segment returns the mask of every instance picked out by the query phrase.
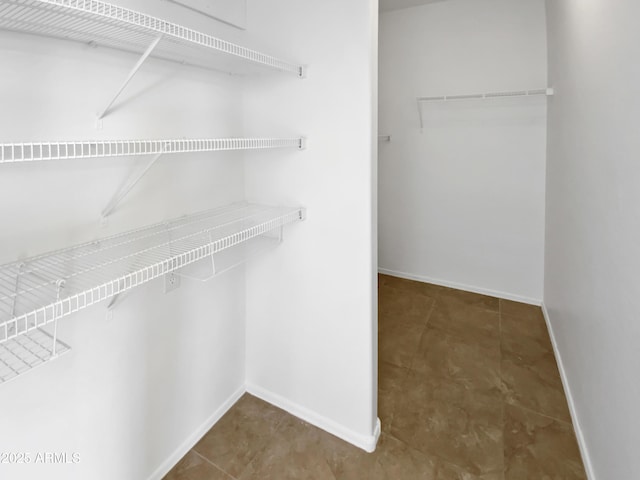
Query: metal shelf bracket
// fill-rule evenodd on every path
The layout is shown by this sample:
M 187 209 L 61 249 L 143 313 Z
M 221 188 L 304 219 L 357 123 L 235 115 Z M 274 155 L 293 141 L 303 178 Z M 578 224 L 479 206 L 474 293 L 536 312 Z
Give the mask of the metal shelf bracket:
M 106 116 L 113 104 L 121 94 L 154 50 L 162 39 L 164 35 L 158 35 L 143 54 L 130 72 L 125 80 L 111 100 L 103 110 L 97 115 L 98 122 L 97 127 L 101 128 L 101 121 Z
M 102 219 L 106 219 L 115 209 L 128 194 L 160 158 L 164 152 L 162 152 L 153 156 L 149 162 L 136 174 L 131 176 L 129 179 L 112 198 L 102 212 Z

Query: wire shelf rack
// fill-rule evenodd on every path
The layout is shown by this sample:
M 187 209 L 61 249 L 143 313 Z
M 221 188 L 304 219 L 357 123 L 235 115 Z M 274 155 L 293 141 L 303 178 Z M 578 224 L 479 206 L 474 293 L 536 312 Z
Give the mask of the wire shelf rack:
M 277 232 L 273 232 L 273 235 L 263 235 L 249 240 L 233 247 L 224 250 L 207 258 L 177 270 L 175 274 L 181 277 L 204 282 L 211 280 L 212 278 L 249 261 L 253 258 L 277 247 L 282 241 L 282 237 Z
M 69 351 L 70 347 L 64 343 L 56 339 L 51 334 L 40 328 L 0 344 L 0 384 L 4 383 L 45 363 L 52 360 Z
M 253 69 L 246 67 L 250 65 L 264 67 L 294 74 L 300 77 L 304 76 L 303 66 L 286 61 L 143 13 L 96 0 L 0 0 L 0 28 L 88 43 L 141 54 L 160 37 L 161 40 L 150 56 L 176 62 L 235 73 L 250 73 Z
M 123 140 L 17 143 L 0 143 L 0 163 L 6 163 L 36 161 L 74 159 L 83 159 L 107 157 L 199 152 L 266 149 L 279 148 L 304 148 L 305 138 L 222 138 L 220 139 L 186 139 L 164 140 Z
M 260 236 L 271 237 L 286 225 L 304 219 L 304 208 L 270 207 L 240 203 L 161 223 L 129 232 L 0 266 L 0 344 L 41 328 L 64 317 L 102 301 L 109 299 L 168 273 L 174 272 L 184 267 Z

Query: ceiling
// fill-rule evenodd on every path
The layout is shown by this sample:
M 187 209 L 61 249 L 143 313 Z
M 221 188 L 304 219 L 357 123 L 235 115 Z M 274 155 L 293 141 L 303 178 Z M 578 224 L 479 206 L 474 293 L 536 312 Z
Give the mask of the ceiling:
M 379 8 L 381 12 L 385 12 L 395 10 L 413 7 L 422 5 L 444 1 L 445 0 L 379 0 Z

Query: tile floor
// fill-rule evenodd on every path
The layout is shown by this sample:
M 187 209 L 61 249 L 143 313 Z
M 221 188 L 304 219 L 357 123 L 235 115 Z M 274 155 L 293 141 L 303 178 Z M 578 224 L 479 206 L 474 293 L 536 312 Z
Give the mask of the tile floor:
M 375 453 L 368 454 L 250 395 L 245 395 L 166 476 L 164 480 L 285 480 L 290 479 L 357 480 L 565 480 L 586 479 L 558 371 L 543 317 L 539 308 L 499 299 L 381 275 L 379 285 L 379 415 L 384 430 Z

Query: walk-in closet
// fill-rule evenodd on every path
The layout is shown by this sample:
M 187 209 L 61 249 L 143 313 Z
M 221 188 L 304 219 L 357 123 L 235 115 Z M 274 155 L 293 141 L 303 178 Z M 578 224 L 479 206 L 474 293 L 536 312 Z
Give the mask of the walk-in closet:
M 0 475 L 0 479 L 129 480 L 635 480 L 640 477 L 637 369 L 639 364 L 638 218 L 636 102 L 639 5 L 631 1 L 567 0 L 0 0 Z

